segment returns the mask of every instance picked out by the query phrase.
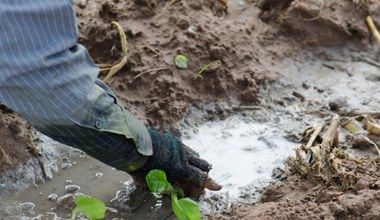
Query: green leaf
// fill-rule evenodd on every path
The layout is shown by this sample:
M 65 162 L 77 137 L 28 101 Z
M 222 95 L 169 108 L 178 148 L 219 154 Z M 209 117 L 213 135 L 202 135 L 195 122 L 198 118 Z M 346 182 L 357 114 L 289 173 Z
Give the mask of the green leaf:
M 91 220 L 104 219 L 106 210 L 105 205 L 103 202 L 97 199 L 89 197 L 89 196 L 80 195 L 76 197 L 76 206 L 75 208 L 72 212 L 72 219 L 75 219 L 76 214 L 80 212 L 84 214 L 87 218 Z
M 178 68 L 185 69 L 188 67 L 187 62 L 187 57 L 183 55 L 177 55 L 175 58 L 175 64 Z
M 170 193 L 172 189 L 172 188 L 171 184 L 167 181 L 166 175 L 164 171 L 155 169 L 156 170 L 152 170 L 147 174 L 146 179 L 147 185 L 151 192 L 162 193 Z
M 183 198 L 179 200 L 177 199 L 178 194 L 183 197 L 184 195 L 183 190 L 177 187 L 173 187 L 167 180 L 166 175 L 164 171 L 155 169 L 150 171 L 147 175 L 146 178 L 147 185 L 151 192 L 162 193 L 170 194 L 172 201 L 172 208 L 175 214 L 179 220 L 201 220 L 201 215 L 200 210 L 198 204 L 192 200 L 188 198 Z
M 179 200 L 178 201 L 177 195 L 176 193 L 172 193 L 171 197 L 172 201 L 172 208 L 175 214 L 178 218 L 180 220 L 201 220 L 201 215 L 199 207 L 197 203 L 192 200 L 188 198 L 183 198 Z

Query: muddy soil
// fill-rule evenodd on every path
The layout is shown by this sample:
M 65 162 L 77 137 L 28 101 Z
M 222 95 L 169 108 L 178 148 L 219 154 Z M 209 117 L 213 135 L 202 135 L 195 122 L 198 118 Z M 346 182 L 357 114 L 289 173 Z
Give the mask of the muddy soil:
M 30 126 L 21 119 L 14 113 L 8 109 L 4 106 L 0 106 L 0 132 L 1 136 L 0 141 L 0 172 L 3 172 L 13 167 L 17 166 L 21 163 L 29 159 L 33 156 L 37 156 L 36 153 L 35 148 L 32 142 L 32 136 Z
M 301 63 L 310 59 L 316 53 L 321 57 L 330 58 L 330 54 L 318 53 L 319 48 L 348 48 L 352 51 L 373 51 L 371 34 L 364 22 L 365 15 L 371 15 L 376 23 L 380 24 L 379 4 L 374 1 L 334 1 L 288 0 L 284 1 L 264 0 L 259 1 L 247 0 L 228 1 L 227 11 L 217 0 L 172 1 L 154 0 L 106 0 L 77 0 L 74 5 L 77 12 L 80 37 L 79 41 L 86 46 L 96 63 L 113 63 L 120 59 L 121 51 L 119 36 L 116 30 L 110 25 L 110 21 L 118 21 L 124 28 L 129 44 L 128 61 L 125 67 L 108 82 L 131 112 L 137 116 L 148 125 L 179 134 L 181 126 L 193 126 L 199 122 L 223 118 L 261 104 L 271 96 L 259 96 L 259 90 L 265 90 L 280 78 L 287 77 L 283 71 L 288 65 L 288 61 L 297 58 L 306 51 L 312 55 L 302 57 Z M 207 218 L 213 219 L 380 219 L 380 192 L 378 188 L 367 185 L 359 190 L 336 190 L 322 184 L 290 173 L 288 178 L 267 188 L 261 201 L 257 204 L 246 206 L 236 205 L 231 213 L 214 214 Z M 1 108 L 0 127 L 0 145 L 3 149 L 0 171 L 6 170 L 30 157 L 30 146 L 28 125 L 6 110 Z M 189 68 L 179 70 L 174 64 L 174 57 L 178 54 L 185 54 L 189 60 Z M 193 109 L 202 113 L 200 119 L 193 118 L 185 120 Z M 287 100 L 278 99 L 274 104 L 281 108 Z M 198 70 L 213 61 L 210 67 L 200 74 Z M 336 58 L 343 62 L 352 59 L 343 56 Z M 295 99 L 305 99 L 301 94 L 294 93 Z M 377 66 L 377 60 L 365 60 Z M 314 87 L 318 93 L 318 85 L 304 85 Z M 323 107 L 325 103 L 319 103 L 319 107 Z M 8 155 L 10 159 L 6 160 L 4 155 Z

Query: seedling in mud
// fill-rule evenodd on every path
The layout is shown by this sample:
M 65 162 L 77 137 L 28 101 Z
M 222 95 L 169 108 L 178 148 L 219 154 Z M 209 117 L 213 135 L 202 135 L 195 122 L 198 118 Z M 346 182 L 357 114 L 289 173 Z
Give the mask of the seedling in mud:
M 158 170 L 151 170 L 146 177 L 146 181 L 149 188 L 151 192 L 170 195 L 171 196 L 172 208 L 175 214 L 179 220 L 201 220 L 201 215 L 200 210 L 198 204 L 189 198 L 183 198 L 184 194 L 183 190 L 177 187 L 174 187 L 167 181 L 165 172 Z M 182 198 L 178 199 L 178 196 Z
M 187 57 L 183 55 L 177 55 L 175 58 L 175 64 L 178 68 L 185 69 L 188 67 L 187 62 Z
M 202 73 L 208 70 L 209 67 L 217 61 L 212 61 L 210 62 L 202 67 L 201 67 L 197 73 L 197 74 L 194 75 L 193 79 L 197 79 L 198 77 L 203 78 Z
M 71 220 L 74 220 L 77 214 L 79 213 L 83 213 L 88 219 L 93 220 L 104 219 L 105 215 L 105 209 L 106 211 L 105 205 L 103 202 L 97 199 L 87 196 L 83 195 L 79 195 L 78 197 L 77 195 L 75 202 L 76 202 L 76 206 L 72 212 L 72 216 Z

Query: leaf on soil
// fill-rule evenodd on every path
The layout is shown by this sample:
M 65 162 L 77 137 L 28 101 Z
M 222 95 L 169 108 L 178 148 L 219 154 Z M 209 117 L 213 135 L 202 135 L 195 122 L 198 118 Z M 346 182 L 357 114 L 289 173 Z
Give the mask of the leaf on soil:
M 97 199 L 89 197 L 89 196 L 80 195 L 76 197 L 76 206 L 75 208 L 72 212 L 72 217 L 71 219 L 73 220 L 77 214 L 81 212 L 82 213 L 89 219 L 93 220 L 100 219 L 104 219 L 105 215 L 105 209 L 106 211 L 105 205 L 103 202 Z
M 178 200 L 176 194 L 172 194 L 171 199 L 172 197 L 172 207 L 175 214 L 178 218 L 180 220 L 199 220 L 201 219 L 201 215 L 199 207 L 197 203 L 192 200 L 188 198 L 183 198 Z
M 178 68 L 185 69 L 188 67 L 187 62 L 187 57 L 183 55 L 177 55 L 175 58 L 175 64 Z

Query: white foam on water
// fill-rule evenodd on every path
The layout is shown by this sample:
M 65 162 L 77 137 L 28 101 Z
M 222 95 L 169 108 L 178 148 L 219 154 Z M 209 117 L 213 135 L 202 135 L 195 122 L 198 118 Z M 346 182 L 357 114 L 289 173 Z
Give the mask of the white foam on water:
M 210 176 L 224 186 L 221 192 L 228 192 L 230 198 L 235 199 L 239 197 L 241 188 L 250 185 L 257 183 L 261 187 L 266 184 L 267 186 L 272 180 L 271 174 L 274 168 L 284 166 L 284 160 L 295 152 L 293 150 L 297 144 L 288 141 L 282 136 L 285 134 L 271 123 L 260 123 L 256 121 L 243 119 L 240 117 L 232 117 L 227 120 L 218 122 L 211 122 L 200 126 L 199 131 L 190 138 L 182 141 L 200 154 L 201 157 L 211 163 L 213 166 Z

